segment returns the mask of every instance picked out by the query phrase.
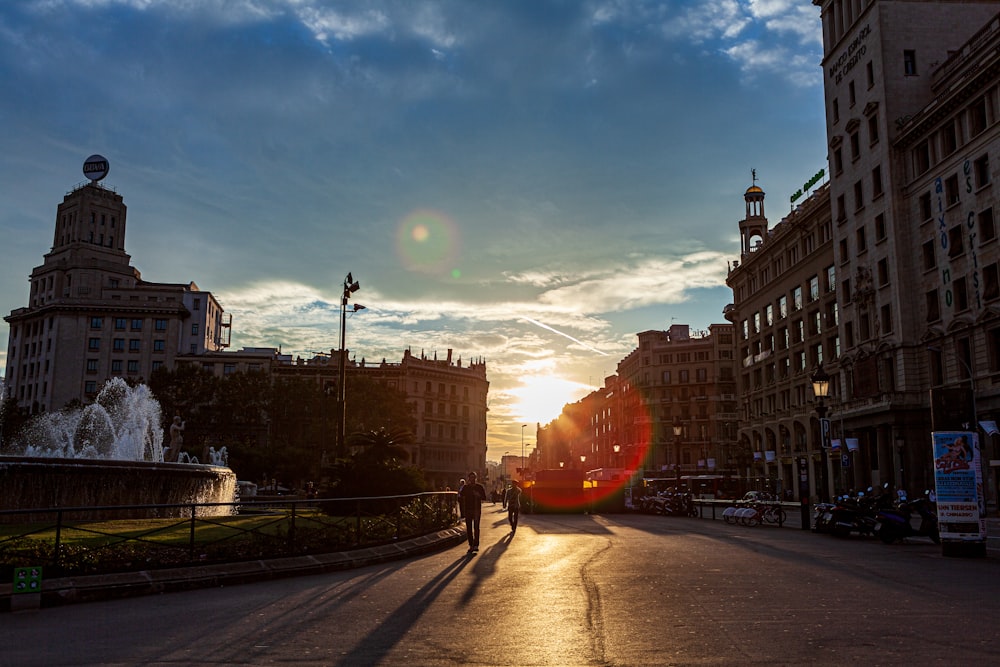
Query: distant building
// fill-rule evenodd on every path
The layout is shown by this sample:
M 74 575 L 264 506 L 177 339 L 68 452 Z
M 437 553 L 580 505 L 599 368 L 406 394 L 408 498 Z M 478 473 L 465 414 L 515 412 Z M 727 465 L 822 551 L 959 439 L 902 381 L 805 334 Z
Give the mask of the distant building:
M 159 366 L 171 367 L 179 354 L 198 354 L 223 350 L 229 343 L 229 323 L 222 308 L 210 292 L 201 291 L 194 283 L 153 283 L 144 281 L 125 251 L 126 207 L 119 193 L 93 182 L 78 187 L 66 195 L 58 207 L 52 248 L 30 275 L 29 306 L 16 309 L 3 319 L 10 325 L 6 374 L 6 392 L 23 412 L 33 414 L 60 409 L 71 401 L 91 402 L 107 379 L 118 376 L 141 381 Z
M 639 347 L 620 361 L 617 368 L 620 421 L 619 442 L 624 460 L 639 462 L 646 474 L 678 474 L 721 473 L 728 467 L 731 456 L 727 444 L 733 440 L 738 423 L 734 351 L 734 327 L 730 324 L 712 324 L 707 332 L 691 332 L 688 325 L 675 324 L 665 331 L 646 331 L 638 334 Z
M 10 326 L 4 398 L 14 398 L 18 409 L 29 415 L 57 410 L 72 402 L 91 403 L 107 380 L 117 376 L 143 383 L 156 368 L 174 369 L 179 363 L 192 363 L 220 377 L 233 373 L 259 371 L 273 377 L 311 377 L 326 387 L 337 386 L 339 351 L 305 360 L 287 355 L 272 347 L 228 351 L 231 323 L 214 296 L 193 284 L 153 283 L 143 281 L 125 251 L 126 207 L 120 194 L 94 181 L 70 191 L 58 208 L 52 249 L 31 273 L 29 304 L 4 317 Z M 405 350 L 401 362 L 370 364 L 348 360 L 344 366 L 348 377 L 360 372 L 405 393 L 417 419 L 415 442 L 409 447 L 412 463 L 422 468 L 430 484 L 454 487 L 470 470 L 485 471 L 487 392 L 486 365 L 484 359 L 464 363 L 449 350 L 445 359 L 418 357 Z M 266 439 L 267 433 L 257 433 L 256 439 Z
M 831 237 L 830 185 L 824 184 L 772 229 L 764 212 L 764 190 L 754 183 L 745 193 L 746 216 L 740 221 L 741 257 L 732 263 L 726 282 L 733 292 L 734 303 L 727 307 L 724 314 L 736 327 L 740 416 L 734 456 L 740 463 L 740 476 L 747 478 L 746 487 L 769 492 L 790 490 L 799 499 L 798 460 L 808 459 L 809 495 L 827 499 L 832 495 L 834 472 L 823 446 L 811 385 L 812 370 L 839 356 L 837 285 Z

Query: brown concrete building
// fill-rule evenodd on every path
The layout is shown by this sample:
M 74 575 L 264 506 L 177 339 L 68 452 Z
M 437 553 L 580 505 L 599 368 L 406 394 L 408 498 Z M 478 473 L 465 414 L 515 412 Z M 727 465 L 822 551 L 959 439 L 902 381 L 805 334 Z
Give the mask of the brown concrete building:
M 855 489 L 885 482 L 917 490 L 931 486 L 930 434 L 930 391 L 966 389 L 951 396 L 962 414 L 949 427 L 1000 418 L 1000 286 L 994 212 L 999 202 L 994 176 L 1000 144 L 1000 17 L 996 1 L 813 0 L 822 10 L 824 45 L 824 81 L 831 180 L 833 250 L 837 272 L 841 352 L 828 369 L 833 376 L 831 411 L 835 437 L 856 439 L 858 444 L 844 482 Z M 985 430 L 980 430 L 991 458 L 999 458 Z
M 726 282 L 733 291 L 734 303 L 725 309 L 726 317 L 736 325 L 740 414 L 736 456 L 748 467 L 740 471 L 747 479 L 746 487 L 773 492 L 790 490 L 795 498 L 799 498 L 799 461 L 806 460 L 810 497 L 828 498 L 832 492 L 833 471 L 823 446 L 811 386 L 812 370 L 839 357 L 837 282 L 832 249 L 829 185 L 824 184 L 772 229 L 764 212 L 765 192 L 754 183 L 745 193 L 746 215 L 739 223 L 741 242 L 741 259 L 732 263 Z
M 126 207 L 120 194 L 94 181 L 70 191 L 58 208 L 52 249 L 30 275 L 29 306 L 13 310 L 5 319 L 11 325 L 4 387 L 7 397 L 15 398 L 18 408 L 31 414 L 60 409 L 70 402 L 90 403 L 108 379 L 118 376 L 142 382 L 159 366 L 171 369 L 180 363 L 194 363 L 218 376 L 258 370 L 272 376 L 312 377 L 325 386 L 336 386 L 339 375 L 337 351 L 308 360 L 294 359 L 274 348 L 246 348 L 236 351 L 227 350 L 231 324 L 214 296 L 193 284 L 152 283 L 144 281 L 125 250 Z M 416 440 L 410 449 L 412 462 L 424 469 L 426 480 L 439 487 L 453 486 L 471 470 L 485 471 L 487 391 L 486 366 L 484 359 L 464 363 L 449 350 L 445 359 L 416 356 L 406 350 L 400 363 L 346 360 L 345 374 L 362 373 L 405 392 L 417 418 Z
M 638 334 L 639 346 L 618 363 L 618 409 L 620 413 L 618 440 L 627 461 L 641 461 L 645 475 L 688 475 L 724 472 L 734 454 L 728 446 L 732 442 L 737 426 L 737 406 L 734 349 L 734 327 L 730 324 L 712 324 L 708 331 L 691 332 L 688 325 L 674 324 L 666 331 L 646 331 Z
M 178 355 L 220 351 L 228 345 L 229 323 L 214 296 L 193 284 L 152 283 L 144 281 L 125 251 L 126 207 L 120 194 L 93 181 L 72 190 L 58 207 L 52 248 L 30 275 L 29 306 L 13 310 L 5 319 L 10 326 L 5 384 L 7 396 L 15 399 L 18 409 L 33 414 L 60 409 L 71 401 L 90 402 L 108 379 L 119 376 L 141 381 L 160 365 L 171 367 Z

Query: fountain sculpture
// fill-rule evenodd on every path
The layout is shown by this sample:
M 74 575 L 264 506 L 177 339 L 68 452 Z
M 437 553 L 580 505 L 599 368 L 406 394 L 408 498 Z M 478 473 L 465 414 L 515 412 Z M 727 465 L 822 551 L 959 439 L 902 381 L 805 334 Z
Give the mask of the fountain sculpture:
M 0 509 L 98 508 L 121 505 L 170 505 L 233 502 L 236 490 L 235 474 L 223 464 L 223 456 L 212 457 L 211 464 L 165 462 L 159 404 L 144 385 L 130 387 L 119 377 L 108 382 L 92 404 L 78 410 L 43 415 L 32 422 L 14 449 L 22 454 L 15 456 L 0 455 Z M 92 518 L 99 516 L 122 518 L 126 515 L 119 510 L 97 510 L 75 511 L 73 517 Z M 175 507 L 133 512 L 127 516 L 176 516 L 184 509 Z M 231 507 L 199 509 L 201 514 L 230 513 Z M 27 517 L 14 515 L 19 522 Z

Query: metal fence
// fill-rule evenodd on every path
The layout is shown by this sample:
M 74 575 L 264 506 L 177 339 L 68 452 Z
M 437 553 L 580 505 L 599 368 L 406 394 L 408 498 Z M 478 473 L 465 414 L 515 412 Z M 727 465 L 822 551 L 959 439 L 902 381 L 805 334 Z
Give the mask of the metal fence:
M 397 542 L 454 526 L 458 520 L 456 492 L 432 492 L 400 496 L 320 499 L 270 497 L 229 503 L 218 503 L 61 508 L 0 511 L 0 581 L 9 580 L 16 567 L 43 566 L 48 577 L 119 572 L 336 552 Z M 137 509 L 149 518 L 135 519 Z M 80 519 L 83 512 L 98 518 Z

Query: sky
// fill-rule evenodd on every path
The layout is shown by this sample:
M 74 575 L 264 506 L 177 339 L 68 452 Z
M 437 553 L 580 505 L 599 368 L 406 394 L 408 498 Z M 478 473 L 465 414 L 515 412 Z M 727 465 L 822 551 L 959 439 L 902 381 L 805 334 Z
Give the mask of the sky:
M 772 226 L 790 211 L 790 196 L 826 164 L 819 9 L 807 0 L 6 0 L 0 4 L 0 111 L 4 205 L 0 210 L 0 312 L 27 306 L 29 274 L 51 248 L 56 209 L 65 194 L 83 182 L 84 158 L 99 153 L 111 163 L 104 185 L 118 190 L 128 207 L 126 250 L 147 282 L 194 283 L 215 295 L 233 319 L 232 348 L 268 346 L 302 358 L 339 348 L 340 295 L 348 271 L 362 285 L 351 301 L 367 306 L 347 321 L 347 347 L 358 360 L 399 362 L 405 352 L 486 361 L 489 390 L 488 460 L 533 446 L 535 429 L 603 383 L 637 344 L 636 333 L 688 323 L 695 332 L 726 321 L 721 312 L 734 299 L 725 282 L 729 262 L 739 259 L 743 196 L 755 168 Z

